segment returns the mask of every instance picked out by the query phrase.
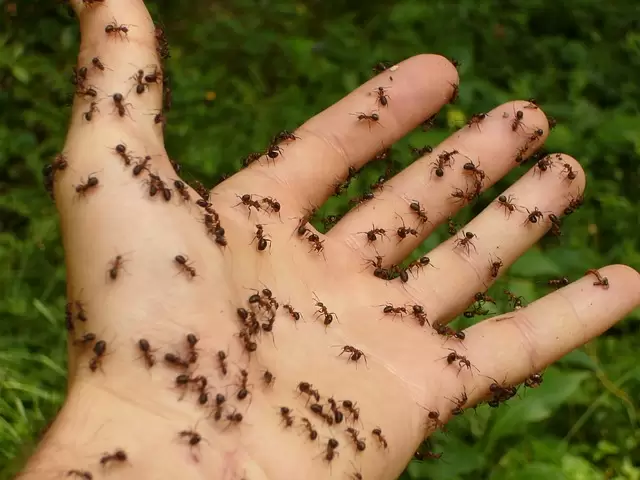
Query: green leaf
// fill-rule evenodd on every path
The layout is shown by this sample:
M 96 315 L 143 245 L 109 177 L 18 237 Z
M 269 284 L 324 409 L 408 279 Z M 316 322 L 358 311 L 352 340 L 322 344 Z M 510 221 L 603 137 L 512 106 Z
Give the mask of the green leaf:
M 514 275 L 527 278 L 539 276 L 542 277 L 556 277 L 562 275 L 562 271 L 554 261 L 549 258 L 549 256 L 543 253 L 538 248 L 534 248 L 529 250 L 516 261 L 509 271 Z
M 22 67 L 17 65 L 13 65 L 11 68 L 12 73 L 15 78 L 22 83 L 27 84 L 28 82 L 29 84 L 30 76 L 27 70 Z

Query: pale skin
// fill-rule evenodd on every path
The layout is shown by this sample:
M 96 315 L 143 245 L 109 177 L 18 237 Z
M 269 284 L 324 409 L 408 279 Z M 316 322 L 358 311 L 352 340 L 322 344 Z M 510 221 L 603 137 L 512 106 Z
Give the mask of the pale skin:
M 91 8 L 75 0 L 83 34 L 78 66 L 90 65 L 96 55 L 112 70 L 89 72 L 88 83 L 99 87 L 99 110 L 88 123 L 83 117 L 90 103 L 76 96 L 69 133 L 64 148 L 70 167 L 56 175 L 55 189 L 66 253 L 69 299 L 83 301 L 89 318 L 86 325 L 77 325 L 76 336 L 88 330 L 107 342 L 107 352 L 95 373 L 90 370 L 91 349 L 83 352 L 70 343 L 69 385 L 67 401 L 20 478 L 62 478 L 72 469 L 91 472 L 95 479 L 109 473 L 99 464 L 102 454 L 123 448 L 129 460 L 107 468 L 117 470 L 119 478 L 207 478 L 234 479 L 347 478 L 358 470 L 364 479 L 393 479 L 399 475 L 424 437 L 431 433 L 426 414 L 438 409 L 441 421 L 448 421 L 453 404 L 449 399 L 468 393 L 467 408 L 486 398 L 492 379 L 514 385 L 608 329 L 640 303 L 640 275 L 624 264 L 599 268 L 611 287 L 596 286 L 592 273 L 510 314 L 479 322 L 467 329 L 463 348 L 457 339 L 448 340 L 407 316 L 402 320 L 383 315 L 381 304 L 422 304 L 431 323 L 447 324 L 495 280 L 490 274 L 490 259 L 501 258 L 505 270 L 552 226 L 546 218 L 531 224 L 523 207 L 509 215 L 495 202 L 463 228 L 476 235 L 468 251 L 449 240 L 428 253 L 432 264 L 407 282 L 376 279 L 365 264 L 379 253 L 386 268 L 405 259 L 434 228 L 462 206 L 450 197 L 455 188 L 466 189 L 472 177 L 461 166 L 471 159 L 485 172 L 484 190 L 517 165 L 513 157 L 526 147 L 525 157 L 543 144 L 549 129 L 544 112 L 522 100 L 498 106 L 477 126 L 464 127 L 391 180 L 374 199 L 354 209 L 323 237 L 324 255 L 309 251 L 309 242 L 292 233 L 307 207 L 324 203 L 349 166 L 360 168 L 446 104 L 458 79 L 454 65 L 438 55 L 418 55 L 369 81 L 295 131 L 298 140 L 282 143 L 282 154 L 268 164 L 264 158 L 216 187 L 210 199 L 225 229 L 228 246 L 223 249 L 205 234 L 201 209 L 192 202 L 186 205 L 175 194 L 170 202 L 148 196 L 148 186 L 109 149 L 122 142 L 136 155 L 153 155 L 151 171 L 169 182 L 176 178 L 164 149 L 162 128 L 152 121 L 161 104 L 161 87 L 154 84 L 140 96 L 132 89 L 135 67 L 158 64 L 151 18 L 139 0 L 109 0 Z M 528 171 L 504 193 L 520 206 L 561 216 L 569 200 L 584 191 L 584 175 L 577 160 L 563 154 L 554 161 L 569 164 L 578 175 L 569 183 L 560 166 L 540 175 Z M 183 350 L 188 332 L 198 334 L 199 361 L 189 372 L 208 377 L 212 395 L 224 391 L 244 418 L 240 426 L 207 418 L 212 408 L 199 406 L 193 393 L 182 394 L 174 385 L 179 372 L 161 361 L 165 352 Z M 281 304 L 289 303 L 304 316 L 296 324 L 280 306 L 272 337 L 264 334 L 250 360 L 238 336 L 237 307 L 246 307 L 251 290 L 269 287 Z M 295 387 L 303 380 L 314 384 L 326 405 L 327 397 L 357 401 L 361 422 L 355 425 L 368 448 L 357 455 L 343 424 L 329 428 L 310 412 Z M 371 244 L 363 233 L 375 225 L 393 232 L 402 222 L 415 228 L 418 219 L 408 206 L 417 199 L 430 220 L 400 242 L 393 234 Z M 235 206 L 243 193 L 275 197 L 282 206 L 280 217 Z M 455 149 L 461 154 L 441 178 L 433 174 L 431 164 L 439 153 Z M 473 363 L 473 371 L 443 368 L 450 347 L 456 349 Z M 234 398 L 239 368 L 248 369 L 251 397 L 242 402 Z M 315 316 L 314 294 L 338 317 L 326 328 Z M 260 253 L 251 242 L 257 223 L 262 223 L 273 244 Z M 136 344 L 141 337 L 149 341 L 158 362 L 148 370 Z M 130 26 L 127 38 L 107 35 L 103 28 L 114 19 Z M 366 354 L 357 365 L 338 355 L 344 345 L 354 345 Z M 179 271 L 173 257 L 184 254 L 198 274 L 191 280 Z M 320 438 L 312 443 L 299 425 L 304 415 L 315 423 Z M 94 172 L 100 184 L 80 197 L 74 187 Z M 229 376 L 222 378 L 214 357 L 219 349 L 229 353 Z M 120 118 L 109 95 L 124 93 L 129 115 Z M 350 113 L 379 111 L 381 125 L 368 125 Z M 338 454 L 329 465 L 324 457 L 329 437 L 339 440 Z M 298 423 L 285 430 L 278 409 L 287 405 Z M 109 261 L 122 254 L 124 263 L 115 280 L 108 278 Z M 195 429 L 204 439 L 194 448 L 178 432 Z M 377 103 L 375 88 L 391 85 L 387 106 Z M 379 425 L 390 447 L 382 450 L 370 432 Z M 266 367 L 277 377 L 271 389 L 261 385 L 261 375 Z M 517 110 L 524 111 L 523 127 L 511 128 Z M 537 127 L 545 134 L 531 140 Z

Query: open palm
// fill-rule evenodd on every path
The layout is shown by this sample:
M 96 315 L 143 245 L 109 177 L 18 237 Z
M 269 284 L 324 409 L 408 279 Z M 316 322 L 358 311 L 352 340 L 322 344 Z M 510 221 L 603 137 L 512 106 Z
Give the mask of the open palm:
M 566 154 L 553 155 L 522 178 L 462 230 L 408 270 L 395 268 L 441 223 L 542 145 L 550 127 L 543 112 L 530 102 L 509 102 L 477 118 L 385 184 L 373 198 L 365 199 L 323 236 L 307 223 L 311 210 L 325 201 L 348 176 L 444 106 L 457 91 L 457 69 L 446 59 L 436 55 L 418 55 L 386 70 L 273 146 L 250 166 L 214 188 L 208 201 L 180 182 L 164 150 L 159 35 L 141 1 L 117 0 L 74 2 L 83 28 L 72 123 L 63 153 L 66 169 L 58 162 L 50 173 L 63 226 L 70 304 L 70 393 L 63 412 L 49 434 L 72 438 L 56 467 L 100 472 L 103 452 L 127 451 L 127 462 L 107 462 L 133 478 L 270 478 L 276 479 L 337 477 L 396 478 L 424 437 L 450 417 L 454 408 L 467 409 L 483 399 L 503 400 L 509 395 L 495 386 L 516 384 L 610 327 L 640 302 L 640 277 L 626 266 L 609 266 L 598 271 L 610 284 L 600 286 L 594 273 L 508 315 L 480 322 L 457 336 L 447 325 L 524 252 L 554 225 L 553 218 L 576 206 L 585 186 L 580 164 Z M 140 338 L 149 341 L 148 358 L 140 349 Z M 242 369 L 247 372 L 246 399 L 242 393 Z M 186 340 L 190 332 L 199 340 L 192 349 Z M 82 428 L 70 420 L 83 411 Z M 454 352 L 461 355 L 448 366 L 446 357 Z M 217 394 L 225 395 L 225 402 L 216 408 Z M 353 439 L 346 428 L 359 430 Z M 164 357 L 175 353 L 173 365 Z

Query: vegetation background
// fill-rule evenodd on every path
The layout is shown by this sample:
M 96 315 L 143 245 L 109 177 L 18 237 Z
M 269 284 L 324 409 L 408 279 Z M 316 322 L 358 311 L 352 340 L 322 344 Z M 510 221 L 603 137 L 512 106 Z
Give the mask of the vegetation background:
M 416 131 L 393 147 L 393 160 L 404 166 L 411 161 L 408 145 L 436 144 L 476 113 L 511 99 L 533 97 L 559 122 L 545 146 L 552 152 L 567 152 L 581 161 L 589 178 L 585 206 L 565 221 L 561 240 L 545 240 L 525 255 L 491 291 L 498 295 L 505 286 L 531 300 L 547 292 L 543 280 L 564 274 L 575 280 L 588 268 L 622 261 L 640 270 L 639 210 L 640 96 L 640 12 L 632 3 L 585 0 L 483 0 L 382 1 L 322 0 L 243 0 L 175 2 L 158 0 L 147 4 L 167 29 L 172 57 L 168 62 L 175 97 L 166 133 L 169 155 L 184 164 L 187 179 L 198 178 L 211 185 L 218 174 L 236 171 L 247 153 L 262 149 L 279 129 L 291 130 L 370 77 L 372 64 L 381 60 L 397 61 L 421 52 L 438 52 L 461 61 L 460 100 L 440 112 L 433 130 Z M 0 0 L 0 316 L 0 479 L 10 479 L 36 443 L 39 433 L 57 411 L 64 397 L 66 368 L 64 327 L 65 269 L 55 209 L 42 186 L 41 169 L 62 148 L 73 91 L 69 80 L 79 42 L 77 23 L 64 6 L 38 0 L 15 2 Z M 441 460 L 410 463 L 403 479 L 640 479 L 640 431 L 638 427 L 640 315 L 637 311 L 598 340 L 573 353 L 548 370 L 542 388 L 520 392 L 520 397 L 500 409 L 479 408 L 452 422 L 446 434 L 436 434 L 429 447 L 444 454 Z M 526 170 L 519 168 L 455 219 L 461 224 L 483 208 L 502 189 Z M 347 196 L 361 194 L 381 173 L 373 168 L 352 184 Z M 331 200 L 324 214 L 345 212 L 347 195 Z M 447 235 L 442 228 L 423 245 L 424 252 Z

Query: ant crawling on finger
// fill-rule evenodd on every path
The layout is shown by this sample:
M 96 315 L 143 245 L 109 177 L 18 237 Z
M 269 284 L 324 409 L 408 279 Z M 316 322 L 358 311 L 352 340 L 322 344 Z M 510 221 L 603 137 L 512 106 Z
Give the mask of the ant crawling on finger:
M 194 278 L 197 274 L 195 269 L 192 265 L 192 261 L 190 264 L 187 257 L 181 254 L 174 256 L 174 260 L 182 272 L 185 272 L 190 278 Z
M 358 112 L 356 113 L 352 113 L 351 115 L 357 116 L 357 120 L 360 121 L 367 120 L 368 124 L 370 130 L 372 123 L 377 124 L 379 123 L 380 117 L 378 113 L 374 112 L 370 114 L 366 114 L 362 112 Z
M 118 449 L 113 453 L 104 453 L 100 460 L 100 464 L 104 467 L 111 463 L 113 464 L 118 463 L 123 463 L 127 461 L 128 457 L 126 453 L 123 449 Z
M 386 94 L 386 90 L 392 87 L 383 87 L 381 86 L 374 89 L 376 93 L 377 97 L 377 101 L 381 106 L 385 106 L 385 108 L 388 104 L 388 100 L 390 99 L 390 96 Z
M 416 201 L 417 200 L 412 200 L 409 205 L 409 207 L 415 214 L 418 218 L 421 225 L 429 222 L 428 215 L 425 209 L 421 206 L 420 202 Z
M 95 189 L 99 184 L 99 179 L 92 174 L 91 173 L 88 177 L 86 182 L 80 184 L 75 186 L 76 193 L 80 196 L 85 196 L 91 191 Z
M 497 278 L 500 270 L 504 265 L 503 260 L 498 257 L 495 258 L 497 259 L 493 260 L 490 259 L 489 264 L 490 274 L 492 278 Z
M 355 447 L 357 452 L 363 452 L 366 448 L 366 444 L 364 438 L 358 438 L 359 431 L 352 427 L 348 427 L 345 431 L 352 441 Z
M 451 413 L 452 415 L 457 416 L 464 414 L 464 408 L 468 401 L 468 396 L 464 388 L 459 397 L 455 397 L 449 400 L 454 403 L 455 406 L 452 408 Z
M 480 126 L 481 122 L 487 117 L 490 116 L 486 113 L 480 113 L 476 114 L 473 114 L 467 124 L 468 127 L 472 127 L 474 124 L 478 129 L 480 131 L 481 131 Z
M 409 148 L 415 158 L 417 159 L 433 152 L 433 148 L 430 145 L 426 145 L 422 147 L 415 147 L 409 146 Z
M 542 174 L 548 170 L 552 170 L 553 166 L 553 161 L 551 156 L 547 155 L 536 162 L 533 173 L 534 174 L 538 173 L 541 179 Z
M 454 104 L 457 100 L 459 96 L 459 84 L 457 83 L 450 83 L 452 87 L 452 92 L 448 100 L 449 105 L 450 104 Z
M 423 328 L 425 324 L 431 326 L 426 313 L 423 306 L 418 304 L 411 305 L 411 315 L 417 320 L 419 325 Z
M 94 355 L 89 362 L 89 367 L 92 372 L 95 372 L 99 368 L 101 368 L 102 360 L 106 353 L 107 347 L 107 342 L 103 340 L 98 340 L 94 345 L 93 349 Z
M 451 151 L 444 151 L 440 153 L 437 157 L 435 161 L 431 162 L 431 174 L 435 173 L 437 177 L 444 177 L 444 168 L 447 167 L 451 168 L 453 164 L 453 156 L 459 152 L 456 150 Z
M 456 187 L 450 195 L 451 198 L 455 199 L 456 203 L 460 203 L 463 204 L 472 202 L 477 196 L 476 192 L 467 188 L 466 191 Z
M 524 112 L 520 110 L 516 111 L 514 106 L 514 118 L 511 122 L 511 129 L 515 132 L 518 128 L 519 127 L 523 129 L 524 128 L 523 124 Z
M 329 311 L 325 304 L 321 302 L 314 293 L 314 299 L 318 308 L 316 311 L 316 318 L 323 318 L 323 322 L 325 326 L 325 329 L 331 324 L 334 318 L 338 322 L 338 316 L 333 312 L 329 312 Z
M 93 475 L 91 472 L 84 470 L 75 469 L 71 469 L 66 472 L 66 476 L 69 477 L 73 475 L 74 476 L 83 480 L 93 480 Z
M 91 101 L 90 106 L 88 111 L 84 112 L 83 113 L 83 118 L 88 122 L 90 122 L 93 118 L 94 113 L 98 112 L 99 114 L 100 110 L 97 106 L 97 102 L 95 101 Z
M 568 162 L 563 164 L 563 170 L 560 172 L 562 173 L 566 172 L 566 179 L 570 182 L 571 182 L 577 178 L 577 173 Z
M 474 366 L 471 363 L 466 356 L 458 354 L 454 349 L 448 349 L 451 353 L 444 357 L 441 357 L 447 360 L 447 364 L 450 365 L 457 361 L 458 363 L 458 376 L 462 369 L 466 367 L 470 372 L 472 367 L 479 372 L 479 370 Z
M 458 340 L 463 341 L 466 337 L 465 331 L 457 331 L 446 325 L 442 324 L 438 322 L 433 322 L 432 327 L 436 332 L 437 334 L 442 336 L 448 339 L 450 338 L 454 338 Z
M 531 223 L 538 223 L 538 221 L 543 219 L 544 218 L 544 214 L 537 208 L 539 207 L 534 207 L 534 210 L 532 211 L 525 207 L 525 210 L 527 210 L 527 217 L 523 223 L 523 225 L 525 225 Z
M 153 351 L 148 340 L 142 338 L 137 341 L 138 349 L 142 352 L 142 356 L 143 356 L 148 369 L 154 366 L 156 362 L 155 356 L 153 355 Z
M 115 93 L 109 97 L 113 98 L 114 107 L 120 117 L 124 117 L 128 115 L 131 118 L 130 112 L 126 108 L 130 106 L 132 107 L 132 103 L 123 103 L 125 98 L 121 93 Z
M 514 204 L 515 197 L 511 194 L 507 196 L 503 194 L 498 197 L 498 206 L 505 209 L 505 214 L 507 218 L 515 211 L 519 211 L 520 207 Z
M 486 175 L 484 171 L 479 169 L 480 161 L 477 165 L 471 160 L 463 165 L 463 169 L 465 172 L 469 172 L 473 174 L 476 179 L 481 182 L 485 179 Z
M 403 316 L 408 314 L 407 308 L 404 306 L 396 307 L 392 304 L 388 303 L 384 305 L 379 305 L 383 307 L 383 313 L 388 315 L 389 314 L 393 315 L 394 317 L 399 315 L 401 319 Z
M 478 237 L 473 232 L 461 230 L 462 236 L 461 238 L 457 238 L 454 243 L 454 249 L 459 247 L 466 251 L 467 255 L 470 255 L 470 247 L 472 247 L 477 254 L 477 250 L 473 242 L 473 239 Z
M 377 440 L 379 445 L 384 449 L 388 449 L 388 443 L 385 436 L 384 436 L 380 427 L 377 427 L 372 430 L 372 434 Z
M 504 288 L 503 292 L 508 298 L 510 303 L 513 310 L 518 310 L 523 308 L 526 306 L 524 298 L 522 296 L 518 296 L 512 292 Z
M 405 239 L 409 235 L 416 237 L 418 236 L 418 232 L 415 228 L 406 227 L 403 216 L 396 214 L 401 220 L 403 226 L 396 228 L 396 234 L 399 239 L 398 243 Z
M 253 239 L 250 244 L 257 240 L 257 250 L 262 251 L 266 250 L 267 246 L 271 249 L 271 244 L 272 242 L 270 238 L 264 234 L 264 226 L 261 224 L 256 224 L 256 232 Z
M 311 246 L 310 252 L 322 253 L 324 258 L 324 244 L 325 240 L 320 240 L 319 234 L 312 233 L 307 236 L 307 240 Z M 325 259 L 326 261 L 326 256 Z
M 105 33 L 110 36 L 119 36 L 120 38 L 124 38 L 128 40 L 129 27 L 136 25 L 128 24 L 118 24 L 117 20 L 114 17 L 112 22 L 105 26 Z
M 344 353 L 348 353 L 348 360 L 353 362 L 357 364 L 361 357 L 363 358 L 367 367 L 368 367 L 367 356 L 359 349 L 350 345 L 346 345 L 342 347 L 342 350 L 338 356 L 342 356 Z
M 301 138 L 286 130 L 283 130 L 275 135 L 272 140 L 271 144 L 277 144 L 286 141 L 294 141 Z
M 250 194 L 244 194 L 241 196 L 236 194 L 236 197 L 240 199 L 240 202 L 233 207 L 241 205 L 247 206 L 249 213 L 248 217 L 249 219 L 251 212 L 252 207 L 257 211 L 261 211 L 262 207 L 259 201 L 253 199 L 253 196 Z
M 357 232 L 360 234 L 364 234 L 367 236 L 367 240 L 369 244 L 373 243 L 374 242 L 378 239 L 378 235 L 379 236 L 381 240 L 383 236 L 386 237 L 386 230 L 382 228 L 377 228 L 372 223 L 372 227 L 373 228 L 368 231 L 362 232 Z

